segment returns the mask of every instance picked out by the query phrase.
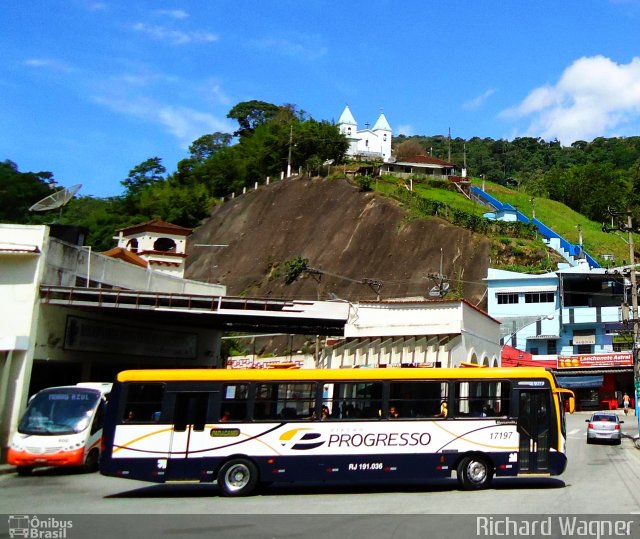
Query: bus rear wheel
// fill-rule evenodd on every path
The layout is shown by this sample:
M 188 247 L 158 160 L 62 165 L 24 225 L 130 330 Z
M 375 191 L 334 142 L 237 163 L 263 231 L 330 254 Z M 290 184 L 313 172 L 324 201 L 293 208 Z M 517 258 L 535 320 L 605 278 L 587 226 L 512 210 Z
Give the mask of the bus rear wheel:
M 493 474 L 493 470 L 486 458 L 474 455 L 463 458 L 457 468 L 457 478 L 463 490 L 477 490 L 487 488 L 491 482 Z
M 230 497 L 237 496 L 246 496 L 252 493 L 258 484 L 258 470 L 254 463 L 246 459 L 234 459 L 225 463 L 220 469 L 217 476 L 218 487 L 222 496 Z

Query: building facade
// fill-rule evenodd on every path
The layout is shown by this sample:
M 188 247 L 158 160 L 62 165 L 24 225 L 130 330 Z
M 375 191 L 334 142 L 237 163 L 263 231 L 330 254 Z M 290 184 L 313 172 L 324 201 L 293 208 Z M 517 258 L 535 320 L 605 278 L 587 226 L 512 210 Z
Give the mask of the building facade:
M 391 158 L 392 130 L 384 114 L 382 112 L 371 129 L 368 124 L 365 124 L 365 129 L 359 129 L 358 124 L 348 106 L 346 106 L 338 121 L 338 126 L 340 133 L 346 136 L 350 144 L 346 154 L 352 157 L 364 159 L 381 159 L 387 163 Z
M 577 391 L 578 405 L 583 408 L 616 408 L 620 406 L 623 393 L 633 394 L 633 349 L 632 326 L 625 315 L 625 306 L 630 293 L 630 282 L 621 270 L 590 268 L 585 265 L 574 267 L 564 266 L 559 270 L 541 275 L 533 275 L 490 269 L 487 277 L 488 293 L 488 313 L 502 321 L 503 364 L 516 364 L 525 356 L 529 362 L 550 368 L 555 372 L 561 384 Z M 519 358 L 517 351 L 525 353 Z

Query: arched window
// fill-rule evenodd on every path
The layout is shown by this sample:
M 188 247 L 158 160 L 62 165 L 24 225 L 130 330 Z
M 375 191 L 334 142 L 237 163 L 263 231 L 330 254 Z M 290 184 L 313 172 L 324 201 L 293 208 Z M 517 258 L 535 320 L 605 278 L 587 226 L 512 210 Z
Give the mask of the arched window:
M 351 135 L 351 127 L 348 127 L 347 130 L 347 134 L 350 135 Z
M 176 249 L 176 244 L 174 240 L 170 238 L 163 237 L 157 239 L 154 243 L 154 250 L 157 251 L 164 251 L 162 252 L 175 251 Z
M 132 252 L 137 253 L 138 251 L 138 240 L 135 238 L 128 240 L 127 246 L 128 247 L 126 248 Z

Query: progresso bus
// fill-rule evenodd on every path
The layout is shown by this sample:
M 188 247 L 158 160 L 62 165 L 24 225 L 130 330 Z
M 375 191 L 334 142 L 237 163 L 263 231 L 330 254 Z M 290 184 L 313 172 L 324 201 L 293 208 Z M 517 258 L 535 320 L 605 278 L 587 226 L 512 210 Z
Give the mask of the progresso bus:
M 463 490 L 486 489 L 494 476 L 560 475 L 567 467 L 564 393 L 568 410 L 573 411 L 574 393 L 557 387 L 553 374 L 542 368 L 484 368 L 420 369 L 383 368 L 346 370 L 142 370 L 118 373 L 105 421 L 100 471 L 104 475 L 156 482 L 189 481 L 216 482 L 223 496 L 250 495 L 257 486 L 275 482 L 386 481 L 409 482 L 456 476 Z
M 31 397 L 11 442 L 8 452 L 8 463 L 16 466 L 19 475 L 28 475 L 35 467 L 50 466 L 71 466 L 84 467 L 86 471 L 97 471 L 99 456 L 106 399 L 112 387 L 112 383 L 93 383 L 87 382 L 72 386 L 54 387 L 42 390 Z

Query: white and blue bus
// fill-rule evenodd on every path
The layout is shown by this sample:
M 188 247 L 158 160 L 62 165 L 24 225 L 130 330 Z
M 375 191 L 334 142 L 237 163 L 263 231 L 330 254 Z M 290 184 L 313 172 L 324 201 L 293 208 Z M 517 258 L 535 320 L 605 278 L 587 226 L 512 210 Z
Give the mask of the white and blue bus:
M 163 483 L 177 481 L 217 482 L 222 496 L 248 496 L 258 485 L 279 482 L 327 482 L 332 481 L 409 482 L 456 476 L 463 489 L 486 489 L 494 476 L 559 475 L 566 468 L 565 395 L 567 408 L 573 412 L 574 393 L 557 387 L 553 374 L 542 368 L 486 368 L 418 369 L 382 368 L 343 370 L 144 370 L 120 372 L 115 382 L 105 422 L 100 470 L 103 475 Z

